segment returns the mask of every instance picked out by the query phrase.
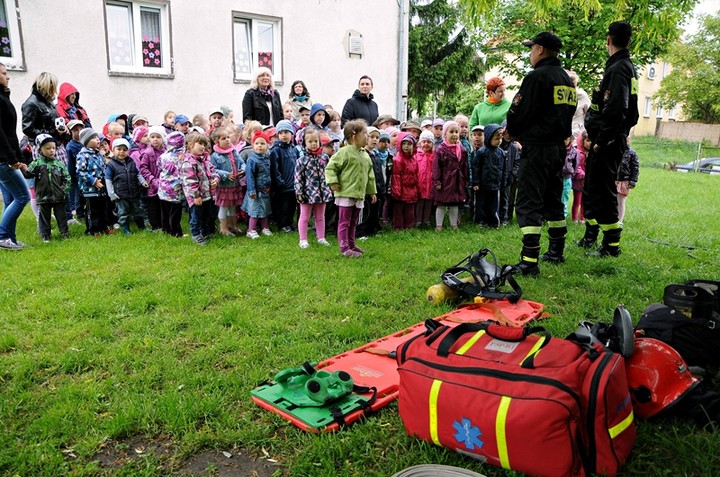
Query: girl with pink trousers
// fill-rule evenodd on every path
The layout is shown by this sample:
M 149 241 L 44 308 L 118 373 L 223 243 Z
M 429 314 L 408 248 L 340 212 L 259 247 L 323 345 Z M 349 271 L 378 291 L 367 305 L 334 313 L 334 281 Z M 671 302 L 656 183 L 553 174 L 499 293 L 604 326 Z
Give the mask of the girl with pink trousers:
M 584 221 L 582 200 L 584 183 L 586 157 L 592 144 L 586 132 L 582 131 L 577 138 L 577 148 L 578 158 L 576 168 L 572 180 L 573 199 L 572 208 L 572 219 L 574 223 L 583 223 Z
M 347 145 L 341 148 L 330 160 L 325 170 L 325 176 L 326 182 L 334 192 L 335 203 L 338 207 L 338 242 L 341 253 L 345 256 L 351 258 L 361 257 L 364 251 L 356 245 L 355 239 L 356 229 L 361 210 L 364 206 L 364 200 L 366 195 L 370 196 L 371 203 L 377 202 L 376 187 L 371 159 L 364 149 L 368 141 L 367 124 L 362 120 L 352 120 L 347 122 L 344 128 L 344 134 Z
M 429 227 L 433 204 L 432 196 L 433 194 L 432 171 L 432 166 L 434 158 L 434 135 L 429 131 L 423 131 L 420 136 L 419 146 L 415 155 L 415 159 L 418 169 L 418 180 L 419 198 L 416 207 L 415 219 L 416 223 L 416 227 Z
M 309 248 L 308 235 L 308 227 L 310 216 L 313 215 L 315 219 L 315 228 L 318 243 L 325 246 L 331 245 L 325 238 L 325 205 L 333 200 L 332 190 L 328 186 L 325 179 L 325 169 L 329 161 L 328 156 L 322 152 L 319 130 L 305 128 L 303 132 L 301 154 L 296 163 L 294 180 L 297 200 L 300 205 L 300 213 L 298 221 L 299 247 L 303 249 Z

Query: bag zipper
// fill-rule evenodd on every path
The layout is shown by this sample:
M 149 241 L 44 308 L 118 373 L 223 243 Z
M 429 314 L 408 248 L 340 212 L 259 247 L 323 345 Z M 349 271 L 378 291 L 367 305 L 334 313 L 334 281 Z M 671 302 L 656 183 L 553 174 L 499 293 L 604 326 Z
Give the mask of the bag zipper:
M 442 371 L 493 377 L 510 381 L 519 381 L 550 386 L 563 391 L 574 399 L 578 407 L 578 413 L 582 409 L 582 405 L 580 396 L 568 386 L 560 381 L 550 378 L 508 372 L 475 367 L 458 367 L 442 365 L 424 360 L 420 358 L 410 358 L 406 361 L 414 361 L 424 365 L 430 368 L 437 369 Z
M 597 459 L 596 452 L 595 425 L 595 413 L 597 405 L 597 396 L 600 381 L 605 370 L 613 357 L 613 353 L 606 351 L 593 376 L 590 387 L 587 414 L 587 420 L 586 424 L 588 432 L 588 440 L 587 453 L 589 461 L 589 470 L 594 473 L 596 472 Z

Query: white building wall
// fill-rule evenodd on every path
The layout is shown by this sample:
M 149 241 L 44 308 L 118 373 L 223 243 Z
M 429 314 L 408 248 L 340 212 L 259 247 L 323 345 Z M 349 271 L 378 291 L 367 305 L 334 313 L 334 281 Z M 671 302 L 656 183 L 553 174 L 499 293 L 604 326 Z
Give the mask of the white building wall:
M 173 79 L 115 76 L 108 74 L 103 0 L 17 0 L 21 21 L 26 71 L 10 71 L 12 99 L 19 113 L 21 104 L 29 95 L 33 81 L 43 71 L 55 73 L 60 83 L 70 82 L 80 90 L 81 100 L 96 127 L 100 128 L 112 113 L 137 113 L 147 116 L 152 124 L 159 124 L 165 111 L 170 110 L 190 116 L 200 112 L 206 115 L 216 106 L 227 105 L 234 109 L 236 118 L 241 117 L 241 102 L 248 85 L 233 83 L 232 10 L 282 18 L 283 78 L 274 78 L 283 101 L 288 97 L 290 85 L 295 79 L 303 79 L 314 102 L 329 103 L 338 111 L 356 89 L 359 77 L 366 74 L 373 78 L 375 99 L 381 113 L 396 114 L 399 9 L 397 1 L 367 0 L 361 3 L 339 0 L 176 0 L 170 2 L 172 45 L 175 69 Z M 362 59 L 349 59 L 346 50 L 345 39 L 350 29 L 363 35 L 364 53 Z

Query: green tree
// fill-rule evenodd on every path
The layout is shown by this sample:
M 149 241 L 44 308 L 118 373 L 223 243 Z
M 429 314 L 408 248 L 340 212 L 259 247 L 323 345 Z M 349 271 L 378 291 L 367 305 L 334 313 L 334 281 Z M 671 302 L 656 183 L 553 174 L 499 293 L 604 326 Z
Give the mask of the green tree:
M 699 31 L 690 37 L 687 43 L 675 42 L 666 58 L 674 68 L 662 81 L 660 88 L 654 98 L 658 105 L 668 109 L 674 107 L 676 103 L 680 102 L 684 115 L 690 120 L 696 120 L 708 123 L 720 123 L 720 13 L 713 16 L 705 16 L 701 18 Z
M 409 62 L 408 82 L 409 106 L 420 114 L 429 112 L 435 98 L 441 105 L 444 99 L 455 100 L 463 86 L 475 84 L 481 79 L 484 66 L 482 59 L 478 56 L 479 46 L 477 36 L 472 34 L 469 28 L 458 21 L 462 16 L 462 12 L 456 2 L 445 0 L 435 0 L 429 1 L 411 0 L 411 23 L 409 31 Z
M 621 19 L 630 22 L 634 30 L 633 40 L 630 47 L 633 60 L 637 65 L 644 65 L 665 54 L 669 46 L 679 38 L 681 31 L 679 27 L 698 0 L 638 0 L 634 1 L 594 0 L 575 0 L 568 2 L 553 0 L 537 0 L 528 2 L 491 0 L 460 0 L 467 17 L 482 30 L 484 36 L 493 40 L 486 42 L 490 61 L 496 61 L 504 72 L 519 77 L 530 67 L 527 51 L 520 43 L 541 31 L 553 31 L 563 40 L 564 48 L 561 58 L 565 67 L 575 70 L 586 87 L 595 86 L 602 74 L 607 56 L 607 51 L 604 45 L 608 24 Z

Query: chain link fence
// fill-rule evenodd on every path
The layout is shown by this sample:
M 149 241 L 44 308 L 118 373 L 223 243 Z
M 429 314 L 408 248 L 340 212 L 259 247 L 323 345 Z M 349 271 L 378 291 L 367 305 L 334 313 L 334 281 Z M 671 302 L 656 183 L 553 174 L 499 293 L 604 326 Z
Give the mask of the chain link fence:
M 638 136 L 631 138 L 631 147 L 637 152 L 642 167 L 650 167 L 670 169 L 674 169 L 676 165 L 688 164 L 693 162 L 697 163 L 700 159 L 714 157 L 720 157 L 720 147 L 710 146 L 701 142 L 678 141 L 663 139 L 659 139 L 653 136 Z

